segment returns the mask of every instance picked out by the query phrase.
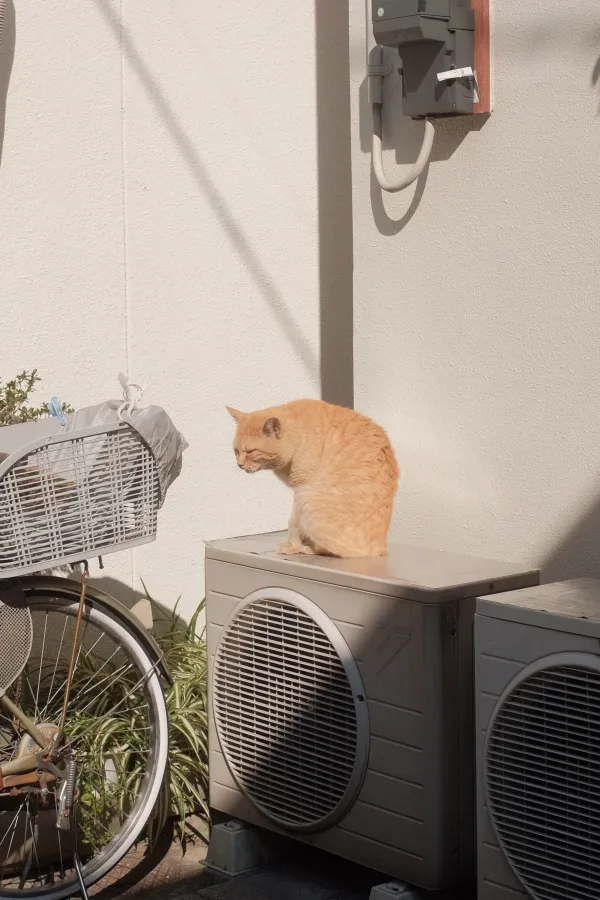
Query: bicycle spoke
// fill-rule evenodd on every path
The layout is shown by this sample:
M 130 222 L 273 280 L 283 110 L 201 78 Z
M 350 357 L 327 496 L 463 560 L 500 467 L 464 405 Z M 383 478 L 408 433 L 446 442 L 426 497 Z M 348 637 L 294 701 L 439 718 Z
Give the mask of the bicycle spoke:
M 24 868 L 21 872 L 20 877 L 19 889 L 22 890 L 26 879 L 28 869 L 30 865 L 31 851 L 29 851 L 26 859 Z M 29 821 L 29 810 L 27 806 L 26 811 L 26 815 L 24 829 L 24 846 L 26 846 L 27 840 L 27 828 Z
M 11 838 L 6 857 L 6 860 L 9 861 L 14 839 L 18 826 L 19 816 L 26 801 L 24 801 L 18 809 L 12 822 L 4 836 L 0 842 L 0 848 L 2 845 L 6 837 L 10 831 L 11 827 L 13 827 Z M 5 862 L 0 873 L 0 887 L 4 882 L 4 875 L 6 867 L 6 862 Z
M 74 654 L 72 689 L 67 707 L 65 741 L 58 751 L 61 767 L 74 753 L 78 794 L 70 833 L 57 830 L 56 823 L 64 778 L 18 783 L 0 794 L 0 900 L 25 900 L 33 894 L 40 900 L 52 900 L 77 893 L 77 878 L 72 855 L 79 841 L 84 858 L 83 875 L 92 882 L 116 863 L 132 840 L 138 840 L 154 804 L 166 758 L 166 741 L 164 701 L 156 673 L 158 665 L 112 612 L 92 603 L 86 605 Z M 9 696 L 38 727 L 56 724 L 63 709 L 68 667 L 74 642 L 77 596 L 67 603 L 56 603 L 63 595 L 57 581 L 57 594 L 28 594 L 33 623 L 32 654 Z M 0 768 L 22 751 L 28 753 L 29 740 L 21 723 L 0 709 Z
M 126 698 L 122 698 L 124 700 L 117 704 L 109 711 L 100 717 L 90 726 L 83 731 L 74 735 L 64 744 L 65 748 L 69 748 L 86 736 L 92 731 L 98 728 L 99 724 L 111 716 Z M 129 712 L 139 712 L 145 709 L 145 706 L 139 706 L 134 708 Z
M 23 802 L 15 814 L 15 816 L 11 823 L 8 827 L 2 838 L 0 841 L 0 848 L 13 827 L 16 828 L 16 824 L 18 820 L 19 815 L 26 801 Z
M 102 686 L 102 690 L 107 692 L 112 685 L 117 683 L 122 676 L 124 674 L 132 669 L 131 664 L 125 664 L 119 669 L 112 671 L 101 680 L 97 684 L 85 691 L 78 691 L 78 696 L 84 696 L 88 694 L 93 690 L 97 692 Z M 94 698 L 88 705 L 81 710 L 81 712 L 86 711 L 96 698 Z M 111 683 L 107 685 L 104 684 L 110 677 L 114 677 Z
M 36 816 L 30 818 L 30 825 L 32 838 L 33 850 L 36 859 L 38 875 L 41 873 L 41 868 L 37 848 L 39 833 L 39 810 L 36 809 Z M 37 808 L 37 797 L 35 801 Z M 35 819 L 35 825 L 34 822 L 34 817 Z
M 65 615 L 65 620 L 60 643 L 56 657 L 49 693 L 49 698 L 42 713 L 42 717 L 45 718 L 47 714 L 48 708 L 52 698 L 52 691 L 58 666 L 61 656 L 62 648 L 68 623 L 68 619 Z M 48 613 L 46 613 L 47 618 Z
M 51 704 L 55 697 L 58 697 L 67 686 L 67 679 L 65 678 L 61 685 L 57 688 L 48 701 L 44 710 L 44 715 L 46 714 Z M 72 670 L 74 675 L 77 670 L 77 668 L 83 647 L 83 642 L 85 639 L 85 635 L 87 628 L 87 622 L 86 622 L 77 654 L 77 658 L 75 661 L 75 668 Z M 84 660 L 88 659 L 93 650 L 100 642 L 105 635 L 101 634 L 100 636 L 90 648 L 83 656 Z
M 14 757 L 16 750 L 16 744 L 14 740 L 7 748 L 3 748 L 0 752 L 0 762 L 6 762 L 11 761 Z
M 86 730 L 76 735 L 75 739 L 81 740 L 82 737 L 86 735 L 92 730 L 97 728 L 99 724 L 109 717 L 146 681 L 147 681 L 156 670 L 158 663 L 154 663 L 152 667 L 147 672 L 143 674 L 139 680 L 122 699 L 113 706 L 109 711 L 105 713 L 96 720 L 93 725 L 89 726 Z M 136 712 L 145 708 L 141 706 L 130 710 L 130 712 Z M 65 746 L 72 746 L 74 740 L 69 740 Z
M 14 736 L 13 741 L 14 744 L 14 738 L 19 738 L 19 733 L 17 729 L 13 720 L 9 718 L 4 714 L 0 713 L 0 718 L 7 722 L 10 727 Z
M 46 612 L 44 620 L 44 629 L 42 643 L 41 656 L 39 668 L 37 689 L 35 699 L 35 706 L 37 712 L 39 709 L 39 697 L 43 667 L 43 663 L 46 639 L 48 617 L 49 613 Z
M 62 683 L 48 701 L 45 708 L 44 713 L 48 710 L 53 699 L 63 692 L 67 684 L 67 680 L 66 676 Z M 87 620 L 84 627 L 84 632 L 78 649 L 77 656 L 75 661 L 74 672 L 76 671 L 79 661 L 87 628 Z M 91 649 L 84 657 L 85 660 L 89 655 L 91 653 Z M 103 636 L 102 634 L 96 643 L 97 645 Z
M 34 700 L 35 708 L 35 720 L 38 721 L 40 720 L 38 707 L 36 702 L 34 693 L 28 676 L 25 672 L 25 677 L 30 693 L 32 700 Z

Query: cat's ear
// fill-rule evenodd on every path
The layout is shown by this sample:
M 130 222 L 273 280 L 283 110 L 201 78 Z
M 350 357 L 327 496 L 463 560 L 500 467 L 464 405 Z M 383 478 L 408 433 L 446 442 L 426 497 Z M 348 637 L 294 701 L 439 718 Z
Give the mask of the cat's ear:
M 227 406 L 226 409 L 238 424 L 245 418 L 246 414 L 234 408 Z
M 279 438 L 281 430 L 281 424 L 279 419 L 274 417 L 270 417 L 265 423 L 263 427 L 263 433 L 268 437 L 272 437 Z

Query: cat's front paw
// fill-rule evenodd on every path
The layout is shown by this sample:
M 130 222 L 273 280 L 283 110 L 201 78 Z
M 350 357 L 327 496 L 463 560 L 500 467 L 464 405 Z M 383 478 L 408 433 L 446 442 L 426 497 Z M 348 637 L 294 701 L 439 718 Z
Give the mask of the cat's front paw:
M 294 555 L 298 554 L 302 552 L 300 543 L 287 542 L 280 545 L 278 549 L 280 554 L 285 555 Z
M 310 545 L 306 544 L 302 544 L 300 547 L 298 552 L 305 555 L 315 555 L 315 549 Z

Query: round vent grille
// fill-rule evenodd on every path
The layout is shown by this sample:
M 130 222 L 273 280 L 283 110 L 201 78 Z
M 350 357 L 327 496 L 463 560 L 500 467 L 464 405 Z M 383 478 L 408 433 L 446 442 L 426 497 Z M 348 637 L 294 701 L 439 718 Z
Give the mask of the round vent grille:
M 339 631 L 316 605 L 290 591 L 274 590 L 248 597 L 236 611 L 221 638 L 216 655 L 213 685 L 213 705 L 217 730 L 224 757 L 240 789 L 266 817 L 288 830 L 316 831 L 330 826 L 344 814 L 360 789 L 367 761 L 368 743 L 368 714 L 359 672 Z
M 31 653 L 33 634 L 33 629 L 30 611 L 24 607 L 8 605 L 0 601 L 0 689 L 7 689 L 23 671 Z
M 487 737 L 485 759 L 485 774 L 488 805 L 498 839 L 515 873 L 535 900 L 600 900 L 600 664 L 593 658 L 580 654 L 546 659 L 525 671 L 509 688 L 498 705 Z

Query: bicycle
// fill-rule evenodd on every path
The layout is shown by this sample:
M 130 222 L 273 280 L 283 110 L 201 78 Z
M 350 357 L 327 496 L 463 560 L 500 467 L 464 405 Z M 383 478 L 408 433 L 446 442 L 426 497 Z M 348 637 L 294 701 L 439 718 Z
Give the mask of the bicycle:
M 87 560 L 155 540 L 157 513 L 169 484 L 179 473 L 185 442 L 159 407 L 138 408 L 127 388 L 128 404 L 111 402 L 70 415 L 0 429 L 0 827 L 0 900 L 59 900 L 85 890 L 110 871 L 140 837 L 159 798 L 168 756 L 168 725 L 164 691 L 171 683 L 157 643 L 129 608 L 89 584 Z M 70 564 L 84 565 L 80 581 L 37 572 Z

